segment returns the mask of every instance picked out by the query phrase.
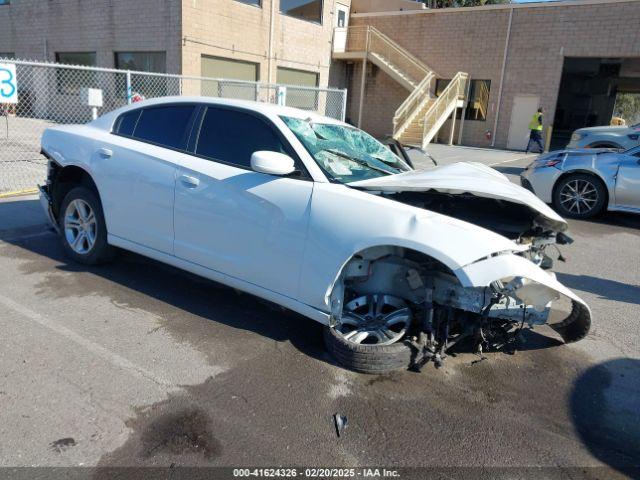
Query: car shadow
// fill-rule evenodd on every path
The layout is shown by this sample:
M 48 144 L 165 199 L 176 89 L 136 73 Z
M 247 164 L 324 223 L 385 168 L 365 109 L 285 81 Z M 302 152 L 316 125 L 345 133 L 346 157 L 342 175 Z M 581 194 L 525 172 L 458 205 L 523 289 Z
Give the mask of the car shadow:
M 493 167 L 492 168 L 506 175 L 514 175 L 519 176 L 525 169 L 524 167 L 506 166 L 502 166 L 498 165 Z
M 640 215 L 636 214 L 620 212 L 605 212 L 589 220 L 591 222 L 606 226 L 614 226 L 630 228 L 640 229 Z
M 8 204 L 0 203 L 0 239 L 38 256 L 48 258 L 58 271 L 73 273 L 88 272 L 109 282 L 141 294 L 158 302 L 149 302 L 137 299 L 132 306 L 143 310 L 157 308 L 153 303 L 165 304 L 208 321 L 255 333 L 279 342 L 288 341 L 302 353 L 332 365 L 338 365 L 326 352 L 322 338 L 322 325 L 303 316 L 255 296 L 243 293 L 226 286 L 131 252 L 121 250 L 112 263 L 96 266 L 87 266 L 75 263 L 67 257 L 57 236 L 44 223 L 45 217 L 36 214 L 41 208 L 37 200 L 24 200 L 12 203 L 10 210 L 6 208 Z M 552 336 L 524 328 L 502 353 L 550 348 L 563 343 Z M 23 214 L 31 224 L 16 228 L 1 230 L 2 221 L 9 214 L 14 217 L 17 212 Z M 452 354 L 474 353 L 476 346 L 462 341 Z M 95 293 L 95 285 L 86 285 L 87 292 L 61 292 L 56 295 L 81 295 L 85 293 Z M 117 291 L 105 284 L 104 288 L 109 290 L 109 294 L 118 295 Z M 117 303 L 129 303 L 129 298 L 112 299 Z M 50 290 L 57 290 L 56 285 L 45 285 Z M 49 282 L 55 284 L 55 278 Z
M 69 273 L 87 272 L 124 288 L 114 289 L 107 284 L 97 286 L 105 288 L 106 294 L 122 297 L 112 299 L 116 304 L 133 302 L 132 307 L 153 312 L 153 308 L 161 309 L 164 304 L 213 323 L 223 324 L 234 328 L 253 332 L 259 335 L 279 342 L 288 341 L 298 350 L 321 361 L 336 365 L 326 353 L 322 337 L 323 326 L 317 322 L 258 297 L 243 293 L 223 285 L 131 252 L 120 250 L 112 263 L 95 266 L 88 266 L 75 263 L 67 257 L 57 236 L 44 222 L 44 217 L 33 216 L 31 221 L 22 225 L 15 221 L 9 229 L 1 229 L 8 214 L 14 216 L 16 212 L 24 214 L 35 208 L 41 209 L 37 200 L 22 200 L 9 203 L 0 202 L 0 240 L 38 256 L 50 259 L 46 267 Z M 60 292 L 52 278 L 44 287 L 52 297 L 82 295 L 95 293 L 96 285 L 78 285 L 76 291 Z M 143 297 L 126 294 L 127 289 L 140 293 Z M 152 298 L 159 302 L 147 302 L 144 297 Z
M 628 284 L 604 278 L 600 278 L 587 275 L 579 275 L 556 272 L 557 277 L 560 282 L 570 288 L 589 292 L 597 295 L 603 299 L 617 301 L 631 304 L 640 305 L 640 286 Z
M 596 458 L 632 478 L 639 478 L 640 470 L 640 399 L 640 359 L 620 358 L 601 363 L 591 367 L 579 375 L 575 382 L 570 397 L 570 408 L 575 428 L 582 441 Z

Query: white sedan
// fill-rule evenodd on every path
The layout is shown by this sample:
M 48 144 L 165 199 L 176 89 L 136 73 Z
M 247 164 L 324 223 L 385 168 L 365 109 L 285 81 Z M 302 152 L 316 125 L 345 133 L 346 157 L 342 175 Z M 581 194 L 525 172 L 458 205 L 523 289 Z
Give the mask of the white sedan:
M 90 265 L 110 259 L 117 246 L 262 297 L 324 324 L 327 347 L 340 363 L 355 370 L 374 373 L 442 360 L 452 345 L 469 338 L 473 349 L 491 348 L 497 333 L 506 334 L 516 326 L 546 323 L 553 300 L 564 298 L 567 315 L 551 326 L 568 342 L 585 337 L 592 317 L 585 303 L 547 271 L 552 263 L 544 248 L 568 241 L 565 221 L 539 199 L 494 170 L 479 164 L 461 163 L 417 172 L 370 135 L 349 125 L 302 110 L 250 102 L 194 97 L 178 97 L 144 101 L 109 113 L 86 125 L 57 126 L 44 131 L 41 150 L 49 160 L 48 179 L 40 198 L 70 257 Z

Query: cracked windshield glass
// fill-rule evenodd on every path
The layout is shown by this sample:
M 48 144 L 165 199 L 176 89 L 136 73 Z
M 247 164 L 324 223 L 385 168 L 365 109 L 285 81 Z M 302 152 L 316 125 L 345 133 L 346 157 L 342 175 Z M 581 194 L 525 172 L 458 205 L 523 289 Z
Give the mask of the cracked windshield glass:
M 343 183 L 347 183 L 399 173 L 411 170 L 409 166 L 386 147 L 368 134 L 355 128 L 337 124 L 321 123 L 315 123 L 309 119 L 304 119 L 282 116 L 283 120 L 313 157 L 316 162 L 330 178 Z

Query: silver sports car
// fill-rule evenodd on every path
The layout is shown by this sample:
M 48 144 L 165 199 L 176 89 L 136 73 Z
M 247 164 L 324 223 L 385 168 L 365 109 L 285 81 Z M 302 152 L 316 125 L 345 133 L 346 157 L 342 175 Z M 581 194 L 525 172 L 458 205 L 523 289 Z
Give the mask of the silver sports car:
M 550 152 L 540 156 L 524 170 L 520 177 L 522 186 L 530 190 L 547 203 L 551 203 L 561 216 L 577 218 L 588 218 L 606 210 L 640 213 L 640 145 L 623 152 L 616 152 L 609 149 L 568 149 Z

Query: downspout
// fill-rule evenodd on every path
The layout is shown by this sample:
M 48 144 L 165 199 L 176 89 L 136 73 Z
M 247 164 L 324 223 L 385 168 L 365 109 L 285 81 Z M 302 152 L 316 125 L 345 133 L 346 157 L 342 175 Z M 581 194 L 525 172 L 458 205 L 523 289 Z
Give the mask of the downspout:
M 273 46 L 274 27 L 275 7 L 275 0 L 271 0 L 270 5 L 270 27 L 269 31 L 268 52 L 268 56 L 267 60 L 268 66 L 268 83 L 271 84 L 272 82 L 272 68 Z
M 512 18 L 514 9 L 513 6 L 510 10 L 509 17 L 508 27 L 506 36 L 503 57 L 503 60 L 500 79 L 500 84 L 498 93 L 496 114 L 494 122 L 493 130 L 493 134 L 492 138 L 491 147 L 494 147 L 496 139 L 497 133 L 497 128 L 500 114 L 501 102 L 503 87 L 508 51 L 510 40 L 510 35 L 512 23 Z

